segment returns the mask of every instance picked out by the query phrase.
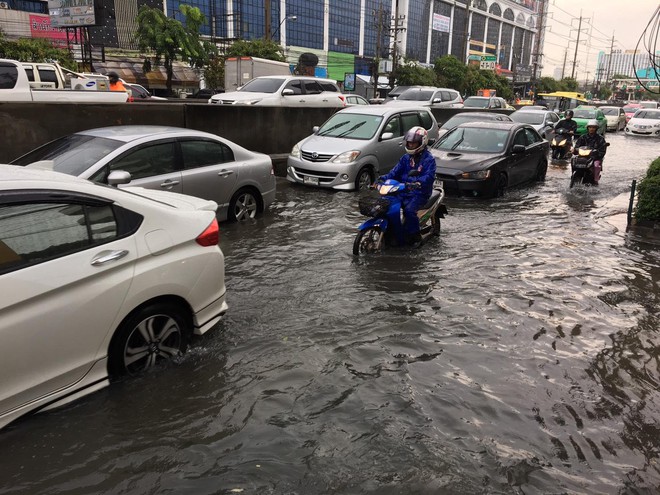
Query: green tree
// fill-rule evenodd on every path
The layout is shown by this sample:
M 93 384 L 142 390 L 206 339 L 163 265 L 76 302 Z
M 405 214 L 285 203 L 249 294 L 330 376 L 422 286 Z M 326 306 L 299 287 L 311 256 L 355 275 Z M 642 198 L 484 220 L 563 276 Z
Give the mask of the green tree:
M 406 60 L 405 62 L 397 67 L 394 73 L 397 84 L 403 86 L 415 85 L 430 86 L 435 86 L 437 82 L 435 73 L 432 69 L 424 67 L 411 60 Z
M 61 49 L 54 47 L 50 41 L 44 39 L 32 38 L 25 38 L 13 41 L 5 39 L 3 34 L 0 30 L 0 58 L 4 58 L 16 60 L 24 62 L 56 62 L 63 66 L 72 70 L 77 70 L 77 65 L 68 50 Z
M 185 26 L 177 20 L 166 16 L 161 9 L 142 6 L 139 11 L 137 17 L 138 28 L 135 38 L 141 50 L 150 50 L 155 53 L 154 65 L 164 65 L 167 75 L 166 87 L 170 94 L 172 90 L 173 65 L 176 60 L 186 61 L 193 67 L 201 68 L 208 62 L 210 54 L 215 53 L 215 46 L 201 40 L 199 30 L 205 21 L 205 17 L 198 8 L 182 4 L 178 7 L 185 18 Z M 145 58 L 144 67 L 145 72 L 151 71 L 151 62 L 149 58 Z
M 220 57 L 212 57 L 204 68 L 203 75 L 206 87 L 213 89 L 224 87 L 224 80 L 225 68 L 224 59 Z
M 539 78 L 536 82 L 536 87 L 537 93 L 550 93 L 558 91 L 558 81 L 551 77 L 546 76 Z
M 439 86 L 454 89 L 458 91 L 462 94 L 465 93 L 465 80 L 468 70 L 467 66 L 455 57 L 451 55 L 446 55 L 435 60 L 434 68 Z
M 575 78 L 565 77 L 559 81 L 557 90 L 560 91 L 577 92 L 579 84 Z
M 235 42 L 227 49 L 226 54 L 227 57 L 238 57 L 245 56 L 256 57 L 283 62 L 286 61 L 282 48 L 279 44 L 271 40 L 259 39 L 253 40 L 239 40 Z

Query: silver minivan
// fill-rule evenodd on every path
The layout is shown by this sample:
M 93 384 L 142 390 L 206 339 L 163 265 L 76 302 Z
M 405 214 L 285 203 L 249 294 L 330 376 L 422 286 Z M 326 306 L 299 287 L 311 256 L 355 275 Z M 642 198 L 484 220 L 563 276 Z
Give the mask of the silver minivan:
M 409 88 L 403 92 L 394 100 L 385 102 L 389 105 L 398 105 L 427 106 L 435 108 L 463 108 L 463 100 L 459 92 L 453 89 L 424 86 L 418 86 Z
M 407 130 L 415 126 L 422 126 L 428 130 L 430 142 L 438 138 L 438 125 L 429 108 L 382 105 L 349 107 L 337 112 L 320 127 L 314 127 L 312 135 L 302 140 L 294 146 L 288 158 L 287 169 L 287 179 L 291 182 L 312 186 L 342 190 L 358 190 L 368 188 L 374 181 L 376 177 L 391 170 L 405 152 L 404 136 Z

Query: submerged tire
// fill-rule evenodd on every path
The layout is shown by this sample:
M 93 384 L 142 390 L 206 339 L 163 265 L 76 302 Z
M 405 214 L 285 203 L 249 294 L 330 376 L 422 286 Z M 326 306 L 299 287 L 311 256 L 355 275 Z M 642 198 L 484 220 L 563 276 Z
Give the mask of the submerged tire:
M 240 189 L 231 198 L 228 209 L 228 220 L 231 222 L 241 221 L 255 218 L 261 210 L 261 197 L 251 189 Z
M 138 374 L 154 366 L 162 361 L 171 359 L 185 352 L 189 337 L 192 332 L 192 323 L 189 314 L 179 306 L 174 304 L 156 303 L 144 307 L 128 316 L 121 325 L 111 341 L 108 354 L 108 371 L 112 377 Z
M 434 214 L 433 218 L 432 219 L 432 230 L 431 232 L 433 236 L 439 236 L 441 232 L 441 213 L 439 209 L 437 209 Z
M 535 176 L 536 181 L 541 182 L 545 180 L 547 172 L 548 165 L 546 160 L 543 158 L 541 158 L 538 165 L 537 164 L 536 178 Z
M 363 167 L 358 173 L 356 177 L 355 184 L 355 190 L 359 191 L 368 189 L 374 182 L 374 177 L 372 171 L 367 167 Z
M 508 180 L 505 173 L 500 173 L 496 179 L 495 186 L 490 196 L 494 198 L 502 197 L 505 191 L 508 184 Z
M 353 248 L 353 254 L 357 256 L 366 254 L 379 253 L 382 249 L 383 237 L 383 233 L 379 227 L 372 227 L 359 231 L 354 241 Z

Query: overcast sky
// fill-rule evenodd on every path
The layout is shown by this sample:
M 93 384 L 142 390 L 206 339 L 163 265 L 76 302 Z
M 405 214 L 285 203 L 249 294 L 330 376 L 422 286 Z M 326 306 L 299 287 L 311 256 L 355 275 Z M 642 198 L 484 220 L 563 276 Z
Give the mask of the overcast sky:
M 549 4 L 542 63 L 543 63 L 542 76 L 553 76 L 555 67 L 562 67 L 565 53 L 567 53 L 564 75 L 569 78 L 572 72 L 580 14 L 583 18 L 575 72 L 577 80 L 584 81 L 588 77 L 590 81 L 594 79 L 597 57 L 601 50 L 608 53 L 614 36 L 614 49 L 633 50 L 660 3 L 659 0 L 550 0 Z M 660 48 L 660 39 L 657 45 Z

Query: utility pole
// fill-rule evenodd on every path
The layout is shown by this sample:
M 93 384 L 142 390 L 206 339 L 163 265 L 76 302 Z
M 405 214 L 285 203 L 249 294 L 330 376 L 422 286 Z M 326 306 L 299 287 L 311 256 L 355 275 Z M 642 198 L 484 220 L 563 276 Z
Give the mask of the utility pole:
M 381 47 L 382 36 L 383 28 L 383 6 L 381 2 L 379 6 L 377 18 L 377 29 L 376 52 L 374 62 L 373 78 L 374 78 L 373 95 L 374 99 L 378 97 L 378 88 L 379 70 Z
M 464 30 L 465 36 L 464 51 L 464 55 L 463 59 L 467 65 L 468 61 L 470 40 L 469 26 L 470 10 L 472 0 L 466 0 L 465 13 L 465 21 Z
M 542 0 L 539 3 L 540 6 L 538 15 L 539 23 L 537 27 L 536 41 L 533 66 L 532 78 L 530 86 L 530 89 L 536 94 L 537 69 L 542 65 L 539 60 L 542 57 L 541 46 L 543 44 L 545 24 L 545 7 L 546 1 Z
M 393 33 L 392 53 L 391 51 L 392 58 L 392 69 L 390 73 L 389 81 L 392 88 L 394 88 L 395 81 L 396 77 L 396 71 L 398 63 L 398 31 L 403 31 L 407 28 L 399 27 L 399 21 L 405 19 L 405 15 L 399 16 L 398 12 L 399 12 L 398 6 L 399 6 L 398 0 L 396 2 L 394 15 L 393 16 L 394 24 L 394 28 L 389 28 Z
M 609 81 L 611 64 L 612 63 L 613 51 L 614 40 L 614 36 L 613 35 L 612 39 L 609 57 L 608 60 L 608 65 L 606 73 L 605 81 L 606 85 Z
M 567 54 L 568 48 L 566 48 L 565 51 L 564 58 L 563 62 L 561 75 L 561 79 L 564 79 L 565 73 L 566 62 L 567 58 Z
M 575 75 L 575 69 L 577 58 L 578 49 L 579 45 L 581 29 L 582 21 L 582 14 L 581 14 L 579 19 L 579 23 L 577 37 L 573 62 L 572 69 L 571 78 L 574 79 Z
M 264 0 L 265 27 L 265 37 L 264 35 L 265 40 L 270 41 L 271 39 L 271 0 Z

